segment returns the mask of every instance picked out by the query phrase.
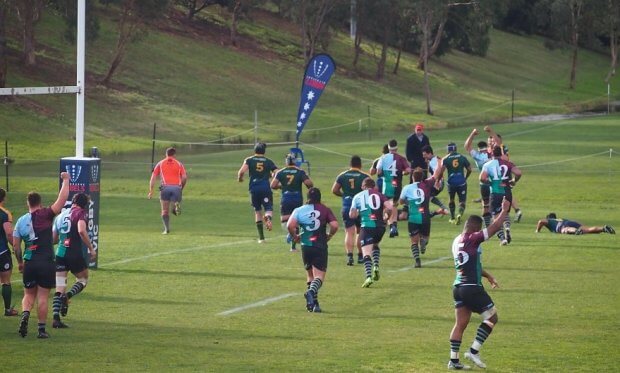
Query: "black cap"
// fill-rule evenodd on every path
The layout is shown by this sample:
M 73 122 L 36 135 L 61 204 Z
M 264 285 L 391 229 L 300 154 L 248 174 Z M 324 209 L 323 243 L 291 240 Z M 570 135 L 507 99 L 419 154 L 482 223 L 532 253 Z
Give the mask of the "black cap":
M 313 187 L 308 190 L 307 197 L 309 203 L 320 203 L 321 201 L 321 193 L 319 189 Z

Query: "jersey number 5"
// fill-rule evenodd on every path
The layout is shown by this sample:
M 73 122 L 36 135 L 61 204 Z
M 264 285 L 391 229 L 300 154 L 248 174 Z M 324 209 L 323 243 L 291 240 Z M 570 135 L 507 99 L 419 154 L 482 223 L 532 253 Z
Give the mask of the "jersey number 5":
M 259 162 L 257 163 L 256 164 L 256 171 L 261 172 L 264 170 L 264 166 L 263 162 Z

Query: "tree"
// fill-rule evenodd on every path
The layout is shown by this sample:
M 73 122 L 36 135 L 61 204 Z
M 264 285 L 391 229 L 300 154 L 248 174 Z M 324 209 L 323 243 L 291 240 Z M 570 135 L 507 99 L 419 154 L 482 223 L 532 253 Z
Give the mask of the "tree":
M 6 26 L 6 21 L 7 17 L 10 7 L 9 0 L 0 0 L 0 88 L 6 87 L 7 69 L 7 49 Z
M 439 46 L 446 20 L 448 5 L 446 1 L 442 0 L 418 0 L 413 3 L 412 11 L 414 23 L 421 34 L 421 43 L 419 57 L 418 61 L 422 68 L 424 73 L 424 83 L 426 102 L 427 106 L 426 111 L 428 115 L 433 115 L 431 103 L 431 96 L 428 72 L 428 63 L 430 58 L 435 52 Z
M 40 21 L 43 4 L 43 0 L 20 0 L 16 2 L 16 8 L 18 17 L 22 23 L 23 43 L 23 61 L 28 66 L 33 66 L 36 64 L 35 45 L 35 25 Z
M 583 0 L 542 0 L 536 4 L 537 13 L 539 16 L 539 27 L 551 37 L 562 44 L 567 45 L 571 48 L 571 63 L 569 89 L 574 89 L 576 84 L 576 76 L 578 56 L 578 52 L 581 41 L 581 34 L 588 30 L 588 24 L 596 8 L 591 1 L 587 2 Z
M 595 18 L 599 21 L 594 23 L 597 27 L 596 32 L 606 38 L 606 42 L 609 44 L 610 60 L 610 67 L 604 82 L 609 83 L 611 79 L 615 74 L 618 61 L 618 51 L 620 47 L 620 40 L 619 36 L 620 30 L 620 0 L 597 0 L 601 3 L 596 8 L 598 12 Z
M 187 19 L 192 20 L 195 15 L 203 10 L 209 6 L 218 4 L 222 6 L 227 6 L 230 0 L 204 0 L 200 1 L 196 0 L 176 0 L 175 3 L 182 6 L 187 9 Z
M 304 53 L 304 60 L 306 64 L 315 53 L 319 44 L 327 45 L 329 37 L 328 28 L 336 18 L 330 18 L 331 13 L 337 8 L 344 4 L 344 0 L 300 0 L 299 13 L 298 18 L 301 26 L 302 46 Z
M 162 16 L 168 8 L 168 0 L 99 0 L 105 4 L 118 4 L 120 7 L 120 17 L 117 23 L 118 36 L 116 45 L 112 60 L 106 76 L 101 80 L 101 84 L 108 86 L 115 72 L 125 57 L 126 50 L 130 42 L 135 41 L 141 36 L 145 34 L 147 24 Z

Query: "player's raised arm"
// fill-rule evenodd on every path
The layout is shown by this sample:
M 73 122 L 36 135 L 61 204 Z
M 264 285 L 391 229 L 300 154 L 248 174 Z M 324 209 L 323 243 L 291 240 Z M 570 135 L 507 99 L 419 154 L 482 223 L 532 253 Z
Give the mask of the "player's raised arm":
M 467 138 L 465 142 L 464 147 L 466 149 L 467 153 L 471 153 L 472 149 L 472 143 L 474 138 L 478 133 L 478 131 L 475 127 Z
M 60 176 L 62 180 L 62 185 L 58 195 L 57 199 L 50 207 L 57 216 L 61 211 L 65 204 L 69 195 L 69 187 L 70 177 L 67 172 L 61 172 Z

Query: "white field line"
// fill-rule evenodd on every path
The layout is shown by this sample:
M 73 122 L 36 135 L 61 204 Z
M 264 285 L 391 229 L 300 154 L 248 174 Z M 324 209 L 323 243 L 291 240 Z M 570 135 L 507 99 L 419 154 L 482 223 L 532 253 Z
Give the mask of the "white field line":
M 441 257 L 433 260 L 422 262 L 426 265 L 441 262 L 448 259 L 449 259 L 453 258 L 451 257 L 445 256 L 447 257 Z M 413 265 L 405 267 L 399 269 L 391 270 L 386 271 L 389 273 L 396 273 L 408 271 L 414 269 Z
M 225 316 L 252 308 L 262 306 L 279 301 L 280 300 L 299 295 L 299 293 L 287 293 L 275 297 L 269 298 L 245 305 L 224 311 L 217 314 L 219 316 Z M 408 271 L 414 268 L 413 266 L 410 266 L 398 269 L 386 271 L 389 273 L 396 273 Z M 440 258 L 424 262 L 426 264 L 431 264 L 443 261 L 452 258 L 450 257 L 440 257 Z
M 225 316 L 252 308 L 263 306 L 272 303 L 276 302 L 280 300 L 299 295 L 299 293 L 289 293 L 283 294 L 278 296 L 265 299 L 252 303 L 241 306 L 224 311 L 217 314 L 217 316 Z
M 257 241 L 253 239 L 251 240 L 238 241 L 204 246 L 198 246 L 182 249 L 154 253 L 138 257 L 129 258 L 121 260 L 105 263 L 98 266 L 99 267 L 105 267 L 137 261 L 148 259 L 155 257 L 163 256 L 168 255 L 172 255 L 176 254 L 213 248 L 224 247 L 255 242 Z

